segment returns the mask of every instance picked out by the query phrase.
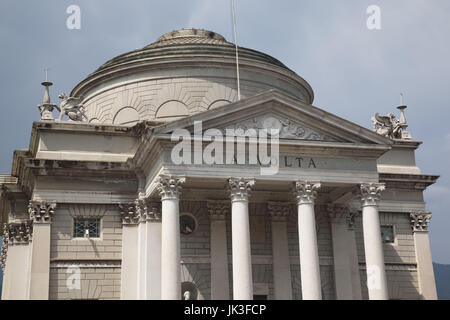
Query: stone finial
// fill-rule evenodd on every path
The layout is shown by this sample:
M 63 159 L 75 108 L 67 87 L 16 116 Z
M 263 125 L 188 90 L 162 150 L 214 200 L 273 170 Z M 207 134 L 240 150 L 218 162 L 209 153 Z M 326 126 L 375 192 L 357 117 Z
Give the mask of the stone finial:
M 138 224 L 140 220 L 140 217 L 138 212 L 137 211 L 136 204 L 135 202 L 131 202 L 129 203 L 124 203 L 118 204 L 122 220 L 123 225 L 129 225 Z
M 317 192 L 320 188 L 322 183 L 318 182 L 298 181 L 296 181 L 295 184 L 294 194 L 295 194 L 297 200 L 297 204 L 314 204 L 314 202 L 317 196 Z
M 179 177 L 162 175 L 158 177 L 158 182 L 157 188 L 160 194 L 162 200 L 168 200 L 173 199 L 178 200 L 181 194 L 182 186 L 186 181 L 185 177 Z
M 229 213 L 230 209 L 230 202 L 228 201 L 216 200 L 210 200 L 208 201 L 207 202 L 207 207 L 209 215 L 211 220 L 225 220 L 226 218 L 227 213 Z
M 427 213 L 423 211 L 418 211 L 416 212 L 411 212 L 410 215 L 411 227 L 414 232 L 418 232 L 423 231 L 427 232 L 428 230 L 428 226 L 430 222 L 432 215 L 431 213 Z
M 40 84 L 45 87 L 45 91 L 42 105 L 38 105 L 41 117 L 40 119 L 43 120 L 54 120 L 53 115 L 53 109 L 57 108 L 59 111 L 59 107 L 55 104 L 51 104 L 51 100 L 50 96 L 49 89 L 53 84 L 52 82 L 48 81 L 48 69 L 45 69 L 46 75 L 46 80 Z
M 380 200 L 381 198 L 381 192 L 385 190 L 385 184 L 383 183 L 364 183 L 359 186 L 361 187 L 360 188 L 361 194 L 360 194 L 362 206 L 376 206 Z
M 237 201 L 248 201 L 248 198 L 252 187 L 255 183 L 255 179 L 237 178 L 229 178 L 228 182 L 229 184 L 229 188 L 231 200 L 232 202 Z
M 33 222 L 34 223 L 50 223 L 52 222 L 52 218 L 54 215 L 56 207 L 56 202 L 34 201 L 30 201 L 28 208 L 28 213 L 29 211 L 30 218 Z
M 268 202 L 267 205 L 268 211 L 272 219 L 272 221 L 278 222 L 282 222 L 286 221 L 290 213 L 291 209 L 291 205 L 290 203 L 282 202 Z

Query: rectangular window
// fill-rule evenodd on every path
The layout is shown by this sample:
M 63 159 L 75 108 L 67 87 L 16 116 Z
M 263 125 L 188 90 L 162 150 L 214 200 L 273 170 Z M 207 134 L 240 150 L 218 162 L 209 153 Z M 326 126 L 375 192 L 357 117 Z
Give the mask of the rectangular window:
M 75 218 L 74 221 L 74 228 L 73 237 L 76 238 L 99 238 L 100 236 L 100 219 L 91 219 L 79 218 Z
M 393 226 L 381 226 L 381 235 L 383 243 L 394 243 L 395 241 L 394 229 Z

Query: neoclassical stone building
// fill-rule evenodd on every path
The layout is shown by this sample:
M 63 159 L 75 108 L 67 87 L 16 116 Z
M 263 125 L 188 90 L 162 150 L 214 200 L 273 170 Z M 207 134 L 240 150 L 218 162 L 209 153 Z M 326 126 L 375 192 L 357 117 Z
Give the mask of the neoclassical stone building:
M 276 59 L 255 50 L 239 48 L 241 100 L 237 92 L 235 48 L 220 35 L 204 30 L 189 29 L 175 31 L 162 36 L 155 43 L 110 60 L 75 86 L 69 97 L 61 95 L 61 117 L 52 117 L 58 107 L 50 102 L 49 81 L 45 81 L 46 94 L 40 107 L 41 120 L 34 123 L 28 150 L 15 150 L 11 174 L 1 175 L 1 215 L 5 238 L 1 261 L 4 272 L 3 299 L 437 299 L 427 227 L 431 216 L 425 209 L 423 191 L 437 180 L 438 176 L 422 174 L 415 162 L 415 152 L 421 143 L 413 140 L 406 130 L 404 107 L 400 106 L 401 118 L 374 116 L 374 130 L 364 128 L 313 106 L 313 91 L 307 82 Z M 272 175 L 261 174 L 261 161 L 240 163 L 236 158 L 249 155 L 251 140 L 248 136 L 248 148 L 223 163 L 209 164 L 202 159 L 202 151 L 211 141 L 204 133 L 208 130 L 225 134 L 227 129 L 278 129 L 279 135 L 278 172 Z M 200 151 L 193 147 L 194 158 L 200 153 L 200 161 L 178 163 L 173 160 L 173 151 L 179 141 L 171 136 L 177 130 L 194 134 L 199 122 L 202 126 L 200 133 Z M 239 140 L 239 134 L 231 143 L 233 151 Z

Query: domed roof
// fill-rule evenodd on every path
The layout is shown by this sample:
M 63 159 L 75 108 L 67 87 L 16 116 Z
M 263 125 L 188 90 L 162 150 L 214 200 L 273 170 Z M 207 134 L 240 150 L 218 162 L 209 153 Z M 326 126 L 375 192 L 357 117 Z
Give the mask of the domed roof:
M 205 55 L 215 55 L 235 57 L 235 45 L 229 42 L 221 35 L 211 31 L 200 29 L 182 29 L 170 32 L 163 35 L 155 42 L 148 45 L 143 48 L 123 54 L 110 60 L 95 71 L 97 72 L 125 63 L 130 63 L 137 60 L 146 59 L 150 59 L 160 56 L 163 50 L 165 55 L 170 55 L 181 56 L 186 54 Z M 268 63 L 285 69 L 289 70 L 285 65 L 278 60 L 266 54 L 250 49 L 239 47 L 239 57 L 243 59 L 250 59 Z

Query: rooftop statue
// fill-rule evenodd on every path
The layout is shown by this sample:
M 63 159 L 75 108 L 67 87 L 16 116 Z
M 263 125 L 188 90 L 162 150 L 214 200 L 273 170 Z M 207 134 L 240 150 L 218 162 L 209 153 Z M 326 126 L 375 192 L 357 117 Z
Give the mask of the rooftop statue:
M 376 133 L 392 139 L 412 140 L 410 133 L 405 129 L 408 127 L 405 116 L 404 111 L 408 106 L 402 104 L 396 108 L 401 112 L 400 119 L 396 119 L 396 117 L 392 112 L 385 116 L 381 116 L 377 112 L 373 118 L 372 116 L 373 129 Z M 402 103 L 403 101 L 403 94 L 402 97 Z
M 83 121 L 84 119 L 88 120 L 86 114 L 85 116 L 85 111 L 83 105 L 80 104 L 81 98 L 71 97 L 69 97 L 65 94 L 67 93 L 63 93 L 59 95 L 59 99 L 61 99 L 61 103 L 59 108 L 60 110 L 60 115 L 59 119 L 61 121 L 66 114 L 71 120 L 76 121 Z

